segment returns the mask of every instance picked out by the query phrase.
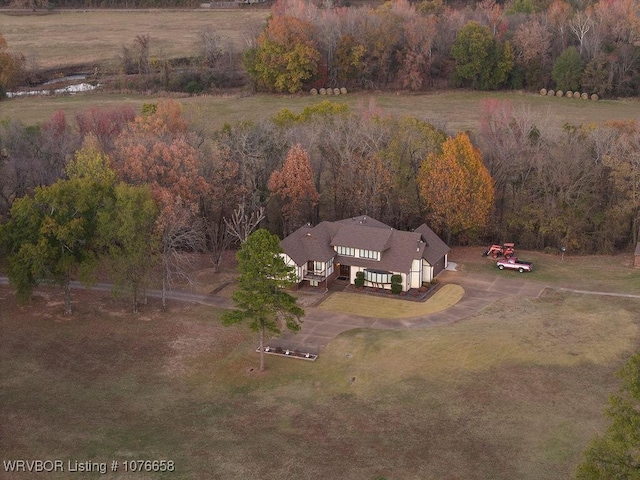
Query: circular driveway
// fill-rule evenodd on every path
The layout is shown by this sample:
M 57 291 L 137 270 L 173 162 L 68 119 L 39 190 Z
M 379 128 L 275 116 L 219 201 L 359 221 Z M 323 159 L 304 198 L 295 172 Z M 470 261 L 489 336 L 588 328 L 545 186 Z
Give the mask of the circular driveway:
M 296 334 L 286 331 L 278 337 L 268 341 L 269 346 L 318 354 L 332 339 L 342 332 L 356 328 L 397 329 L 425 328 L 437 325 L 452 323 L 468 317 L 485 308 L 497 300 L 507 295 L 538 297 L 547 286 L 518 277 L 508 276 L 494 276 L 445 270 L 438 275 L 439 283 L 460 285 L 465 291 L 461 300 L 449 309 L 418 317 L 399 319 L 372 318 L 324 311 L 314 306 L 305 307 L 306 314 L 303 321 L 301 330 Z M 328 293 L 313 303 L 318 304 L 332 293 Z

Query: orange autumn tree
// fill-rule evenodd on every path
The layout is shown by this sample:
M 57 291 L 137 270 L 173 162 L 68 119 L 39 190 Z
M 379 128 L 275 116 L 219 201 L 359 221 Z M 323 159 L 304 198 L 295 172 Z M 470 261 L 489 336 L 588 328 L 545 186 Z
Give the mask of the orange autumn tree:
M 199 210 L 200 200 L 209 193 L 210 187 L 201 175 L 200 153 L 195 145 L 197 141 L 188 129 L 188 124 L 182 115 L 180 103 L 173 101 L 164 101 L 148 107 L 143 115 L 136 117 L 127 129 L 122 131 L 115 144 L 114 157 L 114 168 L 121 179 L 131 185 L 148 185 L 161 212 L 155 226 L 161 240 L 160 253 L 163 268 L 162 287 L 162 306 L 166 309 L 166 294 L 176 280 L 191 282 L 192 257 L 189 253 L 204 250 L 204 227 Z
M 283 221 L 283 234 L 286 236 L 306 221 L 312 220 L 313 210 L 319 200 L 319 195 L 314 184 L 309 155 L 299 144 L 297 144 L 289 150 L 281 170 L 277 170 L 272 173 L 267 186 L 271 193 L 281 201 L 281 213 Z
M 429 155 L 422 164 L 418 176 L 420 193 L 428 211 L 429 219 L 435 228 L 446 233 L 450 242 L 451 236 L 482 228 L 487 225 L 493 207 L 494 193 L 493 180 L 483 163 L 480 151 L 474 147 L 466 134 L 460 133 L 454 138 L 448 138 L 442 145 L 442 153 Z

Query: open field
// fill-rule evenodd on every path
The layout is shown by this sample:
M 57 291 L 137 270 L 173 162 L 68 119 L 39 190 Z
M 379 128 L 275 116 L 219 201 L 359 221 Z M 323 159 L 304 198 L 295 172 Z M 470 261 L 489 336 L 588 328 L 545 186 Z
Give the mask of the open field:
M 165 314 L 154 299 L 137 317 L 128 313 L 128 302 L 100 292 L 74 291 L 74 317 L 62 317 L 62 295 L 58 289 L 40 288 L 31 304 L 18 306 L 9 287 L 0 285 L 0 448 L 3 459 L 36 458 L 105 462 L 139 459 L 171 459 L 177 463 L 174 474 L 128 474 L 127 478 L 243 479 L 314 478 L 413 480 L 438 479 L 553 480 L 570 477 L 588 441 L 607 424 L 602 412 L 609 394 L 618 386 L 613 374 L 640 345 L 640 300 L 548 291 L 539 298 L 506 298 L 458 323 L 420 330 L 386 331 L 357 329 L 340 335 L 324 349 L 316 363 L 268 356 L 266 375 L 256 374 L 255 336 L 244 326 L 225 328 L 218 322 L 220 311 L 208 307 L 173 303 Z M 596 285 L 583 274 L 589 260 L 615 280 L 607 289 L 632 291 L 640 274 L 621 257 L 566 257 L 550 255 L 533 258 L 538 270 L 526 278 L 558 285 L 568 283 L 581 290 Z M 491 260 L 481 257 L 481 247 L 454 249 L 452 257 L 462 271 L 480 271 L 496 275 L 519 274 L 492 270 Z M 562 264 L 573 261 L 579 268 L 565 270 L 566 279 L 560 278 Z M 202 280 L 217 283 L 208 270 Z M 12 477 L 3 473 L 0 478 L 37 478 L 23 475 Z M 68 472 L 46 477 L 68 479 Z M 73 474 L 73 478 L 97 478 L 93 475 Z
M 429 121 L 451 133 L 462 131 L 479 132 L 482 101 L 488 98 L 510 101 L 516 108 L 529 109 L 536 118 L 536 123 L 542 131 L 559 133 L 564 124 L 600 123 L 609 120 L 640 119 L 640 102 L 632 100 L 622 101 L 603 100 L 598 102 L 559 98 L 550 98 L 532 94 L 509 92 L 442 91 L 423 94 L 400 95 L 393 93 L 368 92 L 328 97 L 305 95 L 256 95 L 234 94 L 177 98 L 183 104 L 186 117 L 206 133 L 210 133 L 220 128 L 226 123 L 241 121 L 256 121 L 268 118 L 285 107 L 298 114 L 306 107 L 324 100 L 346 103 L 353 109 L 366 109 L 373 100 L 385 114 L 408 115 Z M 74 113 L 94 107 L 111 107 L 121 105 L 130 105 L 139 112 L 143 103 L 158 101 L 158 97 L 132 94 L 105 94 L 96 92 L 79 95 L 31 98 L 17 98 L 0 102 L 0 119 L 15 119 L 28 125 L 41 124 L 50 119 L 54 112 L 62 110 L 72 119 Z
M 11 49 L 25 53 L 34 64 L 41 68 L 61 68 L 76 65 L 115 65 L 124 45 L 130 46 L 136 35 L 149 34 L 151 38 L 151 56 L 156 58 L 189 56 L 197 53 L 200 31 L 211 26 L 224 43 L 241 50 L 245 47 L 247 34 L 260 30 L 269 14 L 269 10 L 201 10 L 193 11 L 78 11 L 29 16 L 15 16 L 0 12 L 0 29 Z M 353 108 L 368 108 L 371 98 L 387 113 L 413 116 L 431 121 L 452 133 L 459 131 L 478 132 L 482 101 L 487 98 L 509 100 L 518 108 L 529 109 L 536 118 L 536 125 L 542 130 L 557 131 L 565 124 L 599 123 L 612 119 L 640 119 L 640 104 L 637 99 L 624 101 L 605 100 L 597 102 L 563 98 L 547 97 L 519 92 L 481 92 L 445 91 L 405 95 L 393 93 L 366 92 L 336 97 L 313 97 L 309 95 L 250 95 L 246 92 L 226 95 L 180 98 L 190 119 L 209 132 L 219 128 L 225 123 L 266 118 L 285 107 L 297 112 L 324 99 L 348 103 Z M 0 103 L 0 119 L 15 119 L 30 125 L 46 122 L 57 109 L 70 114 L 96 106 L 132 105 L 138 112 L 143 102 L 157 101 L 157 96 L 110 94 L 97 93 L 51 98 L 20 98 Z
M 577 290 L 640 294 L 640 269 L 633 268 L 633 256 L 632 252 L 615 255 L 595 255 L 581 256 L 566 254 L 563 261 L 559 252 L 555 254 L 548 254 L 531 251 L 521 251 L 516 248 L 517 257 L 534 263 L 534 272 L 522 274 L 512 271 L 506 271 L 498 272 L 494 258 L 481 256 L 484 249 L 481 245 L 477 247 L 456 247 L 451 255 L 452 261 L 457 261 L 461 263 L 459 269 L 463 271 L 481 273 L 506 277 L 524 275 L 526 279 L 557 287 L 569 288 Z
M 0 11 L 0 32 L 5 38 L 11 50 L 23 53 L 34 66 L 46 69 L 96 65 L 109 68 L 116 66 L 123 46 L 130 47 L 137 35 L 150 35 L 150 57 L 155 58 L 173 58 L 197 55 L 201 31 L 210 27 L 220 38 L 222 45 L 238 52 L 246 47 L 245 35 L 252 39 L 255 32 L 261 30 L 269 13 L 266 9 L 252 9 L 216 10 L 204 9 L 197 10 L 117 11 L 67 11 L 48 14 L 19 16 Z

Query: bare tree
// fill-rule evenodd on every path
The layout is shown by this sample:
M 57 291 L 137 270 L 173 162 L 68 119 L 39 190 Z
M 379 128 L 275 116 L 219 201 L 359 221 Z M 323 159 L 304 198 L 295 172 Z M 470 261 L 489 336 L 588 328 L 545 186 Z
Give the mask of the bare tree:
M 234 211 L 230 219 L 225 218 L 225 222 L 227 229 L 227 231 L 231 237 L 237 239 L 240 244 L 245 243 L 250 234 L 254 231 L 265 217 L 264 213 L 265 207 L 261 206 L 247 210 L 245 203 L 241 203 Z
M 586 11 L 578 11 L 573 18 L 569 21 L 569 25 L 572 32 L 575 35 L 579 42 L 579 51 L 582 56 L 585 45 L 585 40 L 588 33 L 595 25 L 590 9 Z
M 204 66 L 210 68 L 215 68 L 223 54 L 220 36 L 216 34 L 210 26 L 202 31 L 200 35 L 201 39 L 201 53 Z
M 171 205 L 165 208 L 158 221 L 161 238 L 162 276 L 162 308 L 166 310 L 166 292 L 175 286 L 177 282 L 186 283 L 194 287 L 197 283 L 193 275 L 198 260 L 194 255 L 205 250 L 205 240 L 203 223 L 196 214 L 196 208 L 192 205 L 183 203 L 179 198 Z
M 217 274 L 221 265 L 224 252 L 229 248 L 233 241 L 233 238 L 226 223 L 228 220 L 224 219 L 225 224 L 215 223 L 209 223 L 206 227 L 206 232 L 208 243 L 208 248 L 211 255 L 211 260 L 214 266 L 214 270 Z

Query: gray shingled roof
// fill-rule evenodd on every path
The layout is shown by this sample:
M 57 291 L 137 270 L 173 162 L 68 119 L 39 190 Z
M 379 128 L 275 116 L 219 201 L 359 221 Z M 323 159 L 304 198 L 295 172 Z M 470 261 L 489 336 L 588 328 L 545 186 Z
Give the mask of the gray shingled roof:
M 436 233 L 429 227 L 425 224 L 423 224 L 414 231 L 421 235 L 426 244 L 423 254 L 423 257 L 429 264 L 434 265 L 438 262 L 438 260 L 448 253 L 450 249 L 445 242 L 444 243 Z
M 302 265 L 310 260 L 327 262 L 337 254 L 331 246 L 331 239 L 335 233 L 336 227 L 330 222 L 322 222 L 314 227 L 307 225 L 303 226 L 281 241 L 281 246 L 284 252 L 298 265 Z
M 302 265 L 311 260 L 327 262 L 335 256 L 338 262 L 359 267 L 399 272 L 409 272 L 413 260 L 423 258 L 433 265 L 451 250 L 427 225 L 421 225 L 415 232 L 398 231 L 372 218 L 362 216 L 334 222 L 322 222 L 314 227 L 308 225 L 302 227 L 281 241 L 282 248 L 297 265 Z M 337 255 L 332 246 L 343 246 L 384 252 L 380 261 Z
M 383 228 L 356 223 L 357 224 L 342 223 L 339 229 L 331 242 L 331 246 L 343 246 L 382 252 L 388 249 L 393 230 L 389 227 Z

